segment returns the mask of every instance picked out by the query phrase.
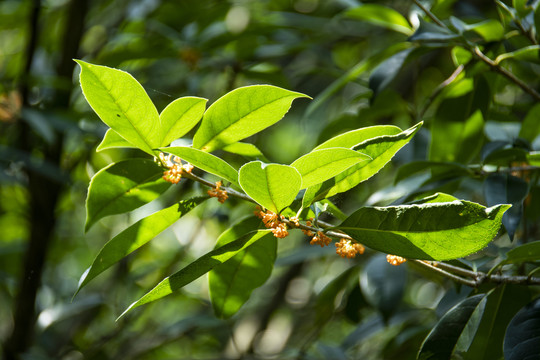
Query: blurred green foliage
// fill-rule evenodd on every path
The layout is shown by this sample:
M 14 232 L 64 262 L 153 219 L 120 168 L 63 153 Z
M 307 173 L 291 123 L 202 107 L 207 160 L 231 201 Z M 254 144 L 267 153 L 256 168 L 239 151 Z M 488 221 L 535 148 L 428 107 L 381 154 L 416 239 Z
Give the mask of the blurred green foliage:
M 523 337 L 502 342 L 509 322 L 514 328 L 523 320 L 513 314 L 534 314 L 534 305 L 524 306 L 539 294 L 533 286 L 484 284 L 475 289 L 457 284 L 411 262 L 394 269 L 378 253 L 370 252 L 353 260 L 340 259 L 331 248 L 307 247 L 307 238 L 295 233 L 279 242 L 276 264 L 268 283 L 254 291 L 246 305 L 228 321 L 215 318 L 204 278 L 166 299 L 114 321 L 129 303 L 161 280 L 212 249 L 219 235 L 252 207 L 231 197 L 223 206 L 214 201 L 205 202 L 152 241 L 89 284 L 72 302 L 79 278 L 108 239 L 145 216 L 172 203 L 176 194 L 199 195 L 200 185 L 182 181 L 157 200 L 129 214 L 104 218 L 84 235 L 86 193 L 90 177 L 113 161 L 140 156 L 138 151 L 124 148 L 94 152 L 107 130 L 82 97 L 73 57 L 127 71 L 140 81 L 159 110 L 180 96 L 200 96 L 214 101 L 227 92 L 244 85 L 270 84 L 306 94 L 315 100 L 296 103 L 285 120 L 249 139 L 271 160 L 287 164 L 333 136 L 363 126 L 391 124 L 406 129 L 423 119 L 426 125 L 378 176 L 331 200 L 348 214 L 362 205 L 399 204 L 440 191 L 490 206 L 502 203 L 514 204 L 503 220 L 506 231 L 484 251 L 453 264 L 468 270 L 504 269 L 510 275 L 534 276 L 540 256 L 536 246 L 506 254 L 520 245 L 540 240 L 539 132 L 540 118 L 538 114 L 540 6 L 538 1 L 475 1 L 435 0 L 430 2 L 330 0 L 203 1 L 131 0 L 3 0 L 0 5 L 0 342 L 5 359 L 195 359 L 242 358 L 321 359 L 415 359 L 425 337 L 454 305 L 469 332 L 455 340 L 454 356 L 470 359 L 519 359 L 513 348 Z M 486 294 L 480 315 L 465 307 L 467 295 Z

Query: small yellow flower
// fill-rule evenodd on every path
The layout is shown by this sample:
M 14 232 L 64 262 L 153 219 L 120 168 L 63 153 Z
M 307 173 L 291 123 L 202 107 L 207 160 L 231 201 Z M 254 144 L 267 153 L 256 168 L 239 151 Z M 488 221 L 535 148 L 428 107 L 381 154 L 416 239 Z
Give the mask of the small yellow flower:
M 390 265 L 398 266 L 402 264 L 408 260 L 404 258 L 396 255 L 394 255 L 388 254 L 386 257 L 388 263 L 392 264 Z

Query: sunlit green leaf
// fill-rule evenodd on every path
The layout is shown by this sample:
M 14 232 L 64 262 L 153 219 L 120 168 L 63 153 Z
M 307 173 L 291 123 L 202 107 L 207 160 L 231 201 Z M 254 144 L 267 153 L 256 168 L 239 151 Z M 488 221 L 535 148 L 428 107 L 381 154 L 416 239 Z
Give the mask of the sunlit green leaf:
M 238 184 L 238 172 L 233 167 L 223 160 L 213 155 L 200 150 L 188 147 L 166 147 L 159 150 L 175 155 L 201 169 L 224 179 L 234 184 Z
M 171 102 L 160 114 L 160 146 L 167 146 L 173 141 L 187 134 L 200 120 L 205 110 L 207 99 L 195 97 L 182 97 Z
M 364 4 L 346 12 L 345 15 L 348 17 L 364 21 L 395 31 L 408 35 L 412 35 L 412 30 L 411 26 L 404 16 L 392 8 L 377 4 Z
M 224 147 L 223 150 L 227 152 L 243 156 L 250 159 L 254 159 L 263 161 L 267 162 L 265 155 L 254 145 L 250 143 L 237 142 L 232 144 L 231 144 Z
M 408 143 L 419 129 L 422 124 L 422 122 L 396 135 L 394 127 L 376 129 L 381 135 L 374 138 L 370 138 L 353 147 L 354 150 L 369 156 L 372 160 L 365 161 L 351 167 L 335 177 L 328 180 L 323 183 L 311 187 L 307 189 L 303 199 L 303 207 L 307 207 L 314 201 L 329 197 L 348 190 L 352 188 L 376 174 L 385 166 L 400 149 Z M 385 131 L 389 135 L 382 135 Z
M 250 233 L 219 248 L 212 250 L 188 265 L 181 270 L 163 280 L 151 290 L 138 300 L 130 305 L 120 316 L 121 317 L 135 308 L 145 304 L 162 298 L 179 290 L 184 286 L 190 283 L 211 270 L 215 267 L 225 262 L 237 254 L 264 237 L 273 237 L 273 234 L 268 230 L 259 230 Z
M 302 188 L 310 187 L 323 182 L 337 175 L 354 165 L 364 161 L 371 160 L 370 156 L 342 147 L 332 147 L 313 151 L 301 157 L 293 162 L 291 166 L 297 169 L 302 177 Z
M 511 206 L 503 205 L 487 208 L 475 203 L 457 200 L 452 202 L 382 207 L 364 207 L 356 211 L 337 228 L 369 247 L 382 252 L 398 255 L 407 258 L 435 260 L 448 260 L 463 257 L 481 250 L 496 236 L 501 224 L 503 213 Z
M 193 138 L 193 147 L 207 151 L 218 149 L 254 134 L 272 125 L 282 119 L 289 109 L 294 99 L 301 98 L 309 98 L 307 95 L 268 85 L 257 85 L 239 88 L 228 93 L 212 104 L 205 113 L 200 127 Z
M 117 235 L 104 245 L 94 260 L 90 268 L 84 273 L 79 282 L 78 291 L 98 275 L 116 263 L 154 238 L 187 213 L 207 199 L 209 197 L 199 197 L 194 199 L 183 200 L 178 203 L 157 212 L 147 217 L 140 220 Z
M 80 81 L 84 96 L 92 108 L 105 123 L 122 137 L 142 150 L 152 155 L 154 154 L 153 149 L 160 146 L 159 138 L 160 134 L 159 115 L 154 105 L 141 85 L 129 74 L 123 71 L 103 66 L 99 66 L 76 60 L 81 67 Z
M 153 200 L 168 189 L 171 184 L 162 179 L 163 169 L 151 160 L 143 159 L 131 159 L 112 164 L 96 173 L 90 182 L 86 204 L 87 215 L 85 228 L 86 232 L 95 222 L 106 216 L 123 213 L 133 210 Z
M 273 164 L 265 164 L 259 161 L 255 161 L 245 164 L 239 171 L 239 181 L 240 185 L 245 192 L 258 203 L 265 208 L 275 213 L 277 213 L 282 210 L 293 202 L 301 187 L 302 178 L 298 171 L 293 167 L 285 165 Z
M 540 62 L 540 45 L 533 45 L 521 48 L 517 50 L 499 55 L 495 60 L 497 64 L 503 61 L 508 59 L 512 59 L 538 63 Z
M 100 151 L 113 148 L 134 148 L 135 146 L 123 138 L 117 133 L 112 129 L 108 129 L 103 139 L 96 149 L 96 151 Z

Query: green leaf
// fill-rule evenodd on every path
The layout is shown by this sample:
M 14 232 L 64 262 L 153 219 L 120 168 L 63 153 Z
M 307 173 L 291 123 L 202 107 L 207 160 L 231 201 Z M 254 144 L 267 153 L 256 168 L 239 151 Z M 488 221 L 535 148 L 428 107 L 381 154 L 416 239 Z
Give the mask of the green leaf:
M 130 159 L 115 163 L 110 165 L 96 173 L 90 182 L 86 204 L 86 208 L 87 212 L 85 230 L 86 231 L 96 222 L 100 219 L 106 216 L 127 212 L 135 209 L 155 199 L 161 194 L 167 190 L 171 184 L 162 179 L 163 169 L 151 160 L 143 159 Z
M 163 110 L 159 116 L 160 120 L 160 146 L 167 146 L 173 141 L 187 134 L 200 120 L 205 110 L 207 99 L 195 97 L 183 97 L 173 101 Z
M 436 24 L 430 23 L 420 18 L 420 24 L 413 35 L 409 39 L 409 41 L 417 41 L 435 46 L 440 45 L 438 46 L 449 47 L 455 44 L 451 41 L 458 39 L 459 35 L 444 27 L 442 27 Z
M 383 135 L 368 139 L 355 146 L 354 150 L 369 156 L 373 160 L 365 161 L 353 166 L 331 179 L 307 189 L 302 202 L 305 209 L 314 201 L 330 197 L 339 193 L 344 192 L 352 188 L 376 174 L 388 163 L 397 152 L 410 141 L 423 123 L 421 122 L 410 128 L 395 135 L 396 130 L 392 127 L 375 129 L 381 133 L 388 132 L 390 135 Z
M 533 262 L 540 261 L 540 242 L 536 241 L 536 242 L 527 243 L 519 246 L 510 250 L 506 254 L 506 259 L 497 265 L 497 267 L 507 264 L 519 264 L 527 262 Z
M 498 204 L 511 204 L 512 208 L 505 213 L 502 219 L 502 222 L 511 240 L 512 240 L 521 220 L 523 212 L 523 200 L 527 197 L 529 190 L 528 183 L 522 179 L 508 174 L 490 174 L 485 180 L 483 185 L 484 195 L 488 206 L 492 206 Z
M 238 172 L 233 167 L 223 160 L 213 155 L 200 150 L 188 147 L 164 147 L 159 150 L 175 155 L 201 169 L 224 179 L 234 184 L 238 184 Z
M 96 149 L 97 152 L 104 150 L 114 148 L 135 148 L 135 146 L 126 140 L 113 130 L 112 129 L 108 129 L 103 139 Z
M 497 57 L 494 62 L 498 64 L 505 60 L 510 59 L 525 61 L 536 63 L 540 62 L 540 45 L 532 45 L 525 47 L 521 48 L 512 52 L 505 53 L 498 56 Z
M 398 134 L 403 131 L 399 127 L 390 125 L 378 125 L 354 130 L 341 134 L 330 139 L 314 148 L 316 150 L 339 147 L 351 148 L 367 140 L 381 136 Z
M 540 346 L 540 338 L 538 335 L 540 332 L 540 298 L 535 300 L 523 307 L 511 320 L 506 330 L 503 347 L 505 360 L 510 360 L 537 359 Z
M 489 19 L 478 23 L 465 25 L 465 31 L 473 31 L 480 35 L 486 42 L 499 41 L 504 38 L 504 28 L 502 24 L 498 21 L 493 19 Z
M 131 304 L 119 317 L 120 318 L 130 311 L 137 307 L 162 298 L 169 295 L 195 280 L 211 270 L 215 267 L 225 262 L 254 243 L 266 237 L 273 237 L 273 234 L 268 230 L 260 230 L 249 233 L 219 248 L 212 250 L 174 274 L 168 277 L 163 280 L 151 290 L 138 300 Z
M 503 284 L 492 291 L 488 296 L 484 312 L 476 334 L 471 344 L 466 353 L 466 359 L 483 360 L 501 359 L 503 355 L 503 346 L 506 328 L 515 314 L 531 300 L 531 292 L 526 286 L 514 284 Z
M 299 93 L 268 85 L 257 85 L 239 88 L 228 93 L 211 105 L 205 113 L 200 127 L 193 138 L 193 147 L 209 152 L 248 137 L 272 125 L 282 119 L 289 109 L 294 99 L 304 97 L 309 99 L 309 96 Z
M 529 110 L 526 116 L 520 129 L 519 136 L 520 137 L 525 139 L 532 143 L 540 134 L 540 104 L 536 104 Z
M 342 147 L 336 147 L 316 150 L 315 150 L 299 158 L 290 165 L 297 169 L 302 177 L 302 184 L 301 188 L 307 188 L 323 182 L 337 175 L 354 165 L 371 159 L 368 155 Z
M 404 293 L 407 276 L 407 266 L 389 266 L 384 254 L 377 254 L 370 259 L 360 275 L 360 286 L 365 299 L 368 303 L 379 311 L 383 316 L 387 321 L 401 303 Z
M 231 144 L 224 147 L 223 150 L 227 152 L 243 156 L 247 158 L 252 159 L 260 160 L 266 162 L 268 161 L 264 154 L 254 145 L 250 143 L 238 142 Z
M 207 199 L 209 197 L 198 197 L 193 199 L 183 200 L 167 208 L 161 210 L 147 217 L 140 220 L 117 235 L 104 245 L 94 260 L 90 268 L 84 273 L 79 282 L 77 293 L 88 283 L 98 275 L 126 256 L 142 246 L 154 238 L 187 213 Z
M 376 67 L 371 74 L 369 80 L 369 88 L 373 90 L 374 93 L 373 98 L 379 94 L 390 85 L 402 69 L 405 64 L 414 53 L 417 48 L 408 48 L 400 52 L 391 56 Z
M 80 80 L 83 93 L 87 101 L 103 122 L 132 144 L 149 154 L 154 155 L 153 149 L 159 147 L 160 124 L 159 115 L 154 105 L 142 86 L 127 72 L 103 66 L 99 66 L 76 60 L 81 67 Z
M 285 165 L 273 164 L 265 164 L 259 161 L 254 161 L 246 164 L 239 169 L 239 182 L 244 192 L 265 208 L 275 213 L 277 213 L 288 206 L 293 202 L 301 187 L 302 178 L 298 171 L 293 167 Z
M 411 47 L 411 43 L 405 42 L 399 42 L 392 45 L 380 52 L 368 58 L 362 60 L 353 67 L 346 73 L 331 84 L 315 98 L 315 100 L 307 107 L 306 116 L 311 114 L 322 104 L 351 81 L 355 80 L 364 73 L 370 71 L 387 58 L 401 51 Z
M 451 195 L 443 193 L 437 193 L 430 196 L 417 200 L 408 203 L 409 205 L 416 204 L 441 203 L 450 202 L 452 202 L 458 199 Z
M 466 335 L 466 328 L 469 326 L 473 328 L 471 337 L 475 333 L 486 302 L 486 294 L 480 294 L 468 298 L 462 301 L 447 312 L 439 321 L 427 336 L 422 345 L 416 359 L 423 360 L 451 359 L 461 336 Z
M 452 202 L 407 205 L 383 207 L 364 207 L 356 211 L 337 228 L 344 232 L 368 247 L 386 253 L 398 255 L 406 258 L 430 260 L 448 260 L 463 257 L 481 250 L 496 236 L 501 224 L 501 218 L 510 205 L 503 205 L 487 208 L 475 203 L 457 200 Z
M 346 16 L 355 19 L 365 21 L 407 35 L 412 35 L 412 28 L 408 21 L 398 12 L 386 6 L 375 4 L 365 4 L 350 10 L 345 13 Z
M 484 117 L 491 99 L 489 83 L 482 77 L 476 77 L 474 84 L 474 91 L 458 97 L 446 98 L 442 101 L 437 110 L 431 126 L 432 136 L 429 152 L 429 160 L 435 161 L 469 163 L 480 151 L 483 144 Z
M 399 168 L 395 178 L 395 184 L 411 176 L 423 171 L 428 170 L 436 170 L 437 174 L 439 175 L 444 172 L 452 175 L 453 176 L 465 175 L 472 174 L 468 167 L 459 163 L 440 162 L 434 161 L 415 161 L 403 165 Z
M 218 265 L 208 273 L 210 296 L 216 317 L 228 318 L 235 314 L 249 298 L 253 290 L 264 284 L 271 274 L 277 254 L 277 240 L 273 235 L 261 239 L 222 264 Z M 239 238 L 230 235 L 243 234 L 258 228 L 262 223 L 260 219 L 254 217 L 250 217 L 232 226 L 232 229 L 228 229 L 217 241 L 216 249 Z

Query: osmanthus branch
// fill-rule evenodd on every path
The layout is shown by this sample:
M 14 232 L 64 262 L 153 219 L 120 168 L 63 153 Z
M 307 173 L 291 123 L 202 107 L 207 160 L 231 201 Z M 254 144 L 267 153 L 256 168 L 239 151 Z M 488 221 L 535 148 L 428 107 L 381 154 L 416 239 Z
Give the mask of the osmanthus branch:
M 509 80 L 514 83 L 518 86 L 524 91 L 536 99 L 536 100 L 540 101 L 540 94 L 523 81 L 517 77 L 511 72 L 487 56 L 480 50 L 478 46 L 468 43 L 468 49 L 475 57 L 483 62 L 489 66 L 491 70 L 496 72 L 504 76 Z M 424 6 L 417 0 L 412 1 L 434 22 L 438 25 L 446 29 L 451 30 L 439 19 L 428 9 Z
M 508 283 L 526 285 L 540 285 L 540 278 L 525 276 L 518 276 L 494 274 L 487 274 L 483 272 L 475 271 L 470 270 L 439 261 L 430 261 L 411 259 L 409 260 L 420 266 L 461 284 L 475 288 L 484 283 L 494 283 L 499 284 Z M 287 227 L 311 231 L 315 233 L 321 229 L 295 222 L 285 218 L 281 221 L 289 226 Z M 226 191 L 228 195 L 257 204 L 257 202 L 247 195 L 228 187 L 221 187 L 221 189 Z M 208 187 L 215 188 L 216 184 L 192 173 L 183 173 L 183 177 L 200 183 Z M 341 239 L 354 240 L 350 236 L 341 232 L 340 231 L 325 231 L 326 235 Z M 335 225 L 319 220 L 316 223 L 324 228 L 332 227 Z

